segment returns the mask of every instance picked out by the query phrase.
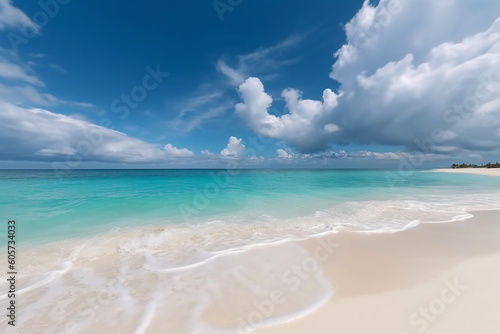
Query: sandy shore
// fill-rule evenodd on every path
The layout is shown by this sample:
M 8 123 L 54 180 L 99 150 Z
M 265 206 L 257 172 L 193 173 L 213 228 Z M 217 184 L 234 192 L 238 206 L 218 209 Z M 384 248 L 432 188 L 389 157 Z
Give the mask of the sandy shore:
M 492 176 L 500 176 L 500 168 L 461 168 L 455 169 L 449 168 L 447 169 L 435 169 L 435 171 L 440 172 L 459 173 L 474 174 Z
M 170 252 L 146 256 L 143 250 L 126 252 L 111 245 L 103 248 L 100 239 L 95 241 L 95 251 L 87 244 L 87 251 L 68 267 L 41 262 L 52 257 L 24 251 L 24 264 L 30 260 L 43 266 L 59 268 L 38 279 L 20 277 L 19 286 L 26 290 L 29 286 L 39 286 L 19 295 L 19 326 L 14 329 L 9 327 L 6 333 L 167 333 L 212 334 L 276 333 L 409 334 L 420 333 L 487 334 L 500 333 L 500 241 L 500 211 L 473 212 L 475 218 L 453 223 L 423 224 L 405 231 L 391 234 L 368 234 L 330 231 L 318 237 L 257 247 L 247 250 L 236 250 L 202 265 L 178 271 L 166 271 L 164 259 Z M 0 333 L 6 328 L 6 319 L 1 319 Z
M 255 333 L 313 333 L 317 334 L 330 333 L 356 334 L 361 333 L 379 334 L 448 333 L 460 334 L 481 333 L 500 333 L 500 302 L 500 244 L 498 240 L 500 233 L 500 211 L 476 212 L 473 219 L 455 223 L 422 225 L 410 230 L 390 235 L 366 235 L 343 233 L 331 237 L 339 246 L 331 256 L 321 265 L 336 291 L 332 298 L 316 312 L 290 323 L 256 331 Z M 313 253 L 318 244 L 318 240 L 309 240 L 302 244 Z

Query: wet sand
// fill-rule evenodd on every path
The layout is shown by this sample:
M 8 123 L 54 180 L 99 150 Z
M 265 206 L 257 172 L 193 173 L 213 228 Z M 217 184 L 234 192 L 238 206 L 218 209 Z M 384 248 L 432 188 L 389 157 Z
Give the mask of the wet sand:
M 460 334 L 500 332 L 500 283 L 500 211 L 473 212 L 474 218 L 464 221 L 445 224 L 424 224 L 412 229 L 395 234 L 365 235 L 350 233 L 341 233 L 332 237 L 339 246 L 331 256 L 321 266 L 335 289 L 335 294 L 323 307 L 311 314 L 288 324 L 256 331 L 255 333 L 318 333 L 335 333 L 352 334 L 363 333 L 378 334 L 449 333 Z M 302 244 L 312 252 L 317 242 L 313 240 L 308 240 Z

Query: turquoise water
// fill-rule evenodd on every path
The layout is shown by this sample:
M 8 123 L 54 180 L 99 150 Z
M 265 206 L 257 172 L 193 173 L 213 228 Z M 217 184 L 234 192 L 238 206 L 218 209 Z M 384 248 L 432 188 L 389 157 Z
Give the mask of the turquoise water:
M 355 203 L 360 207 L 378 206 L 390 203 L 407 203 L 417 201 L 421 204 L 438 205 L 457 205 L 457 209 L 478 203 L 496 205 L 495 199 L 500 198 L 500 178 L 474 175 L 442 173 L 427 171 L 418 171 L 401 175 L 396 171 L 362 170 L 73 170 L 60 175 L 50 170 L 18 171 L 2 170 L 0 174 L 0 210 L 4 220 L 15 218 L 18 223 L 18 239 L 22 242 L 45 242 L 98 234 L 116 227 L 169 226 L 209 223 L 215 221 L 245 224 L 260 221 L 286 223 L 287 219 L 298 217 L 322 217 L 321 212 L 329 212 L 329 222 L 340 216 L 344 225 L 353 209 L 357 215 L 361 211 L 351 206 Z M 379 214 L 376 218 L 378 223 L 385 218 Z M 366 217 L 364 223 L 370 223 L 370 217 Z M 387 222 L 395 218 L 387 216 Z M 350 208 L 346 208 L 346 203 L 350 203 Z

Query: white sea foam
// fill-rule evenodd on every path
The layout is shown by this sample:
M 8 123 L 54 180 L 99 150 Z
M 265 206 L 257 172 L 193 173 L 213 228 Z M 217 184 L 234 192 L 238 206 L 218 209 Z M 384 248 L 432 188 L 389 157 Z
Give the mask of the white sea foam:
M 134 332 L 134 334 L 141 334 L 145 333 L 150 323 L 154 316 L 156 308 L 157 300 L 155 299 L 148 304 L 147 305 L 145 309 L 142 317 L 140 321 L 138 326 Z

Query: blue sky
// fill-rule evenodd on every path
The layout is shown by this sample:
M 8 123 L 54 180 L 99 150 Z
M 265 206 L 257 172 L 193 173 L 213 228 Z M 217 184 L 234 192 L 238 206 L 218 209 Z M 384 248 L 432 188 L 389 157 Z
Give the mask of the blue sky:
M 86 1 L 50 0 L 35 2 L 0 0 L 0 166 L 6 168 L 33 167 L 88 168 L 99 167 L 140 168 L 220 167 L 232 161 L 244 167 L 398 167 L 409 165 L 413 168 L 447 165 L 452 162 L 499 160 L 500 124 L 500 50 L 499 29 L 500 5 L 495 1 L 450 0 L 444 3 L 411 0 L 353 1 L 251 1 L 247 0 L 185 1 Z

